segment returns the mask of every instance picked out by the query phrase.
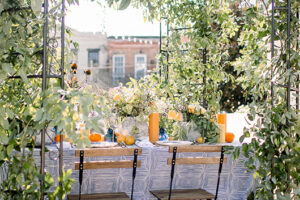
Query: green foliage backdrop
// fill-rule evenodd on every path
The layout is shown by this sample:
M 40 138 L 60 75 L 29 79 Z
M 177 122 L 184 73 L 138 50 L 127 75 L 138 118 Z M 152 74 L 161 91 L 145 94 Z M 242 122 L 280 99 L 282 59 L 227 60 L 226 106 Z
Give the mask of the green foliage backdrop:
M 166 18 L 172 29 L 180 27 L 192 27 L 192 29 L 181 31 L 172 31 L 165 41 L 163 48 L 170 51 L 168 64 L 163 54 L 160 59 L 164 70 L 162 77 L 166 77 L 166 66 L 169 66 L 168 79 L 159 80 L 156 89 L 160 95 L 171 100 L 178 110 L 185 108 L 191 102 L 199 102 L 208 108 L 208 121 L 219 110 L 235 111 L 239 105 L 246 104 L 249 108 L 249 119 L 255 122 L 253 128 L 245 131 L 241 141 L 246 137 L 254 136 L 251 143 L 242 145 L 242 152 L 248 159 L 245 164 L 253 174 L 257 182 L 254 199 L 300 199 L 299 187 L 300 135 L 300 123 L 297 109 L 293 106 L 287 109 L 285 88 L 274 87 L 274 101 L 271 101 L 271 83 L 285 85 L 289 80 L 295 88 L 299 83 L 299 68 L 300 64 L 299 45 L 299 22 L 295 15 L 300 5 L 300 0 L 292 1 L 291 34 L 291 69 L 287 70 L 286 31 L 286 11 L 278 11 L 275 16 L 276 36 L 276 49 L 274 59 L 270 61 L 270 39 L 271 30 L 270 1 L 259 0 L 257 5 L 251 5 L 246 1 L 192 0 L 159 0 L 129 1 L 107 0 L 110 5 L 117 4 L 118 9 L 125 9 L 130 3 L 145 10 L 145 15 L 149 20 Z M 42 5 L 40 0 L 2 0 L 0 6 L 0 116 L 0 167 L 7 167 L 9 177 L 0 185 L 0 195 L 7 199 L 36 199 L 40 198 L 39 180 L 45 180 L 47 191 L 54 182 L 49 173 L 41 177 L 32 155 L 35 137 L 43 127 L 58 126 L 59 131 L 81 147 L 88 143 L 88 139 L 75 133 L 76 122 L 87 121 L 87 127 L 96 129 L 100 126 L 98 122 L 108 110 L 103 106 L 104 99 L 87 91 L 87 89 L 78 89 L 67 88 L 60 90 L 56 81 L 50 79 L 48 90 L 41 92 L 41 80 L 26 79 L 26 74 L 35 74 L 40 72 L 41 64 L 43 17 L 41 13 Z M 53 46 L 58 38 L 56 23 L 61 15 L 59 11 L 60 1 L 52 0 L 49 17 L 50 31 L 49 44 Z M 64 181 L 64 187 L 58 187 L 49 195 L 53 199 L 57 196 L 63 197 L 70 190 L 70 171 L 66 171 L 60 179 Z M 49 59 L 54 73 L 59 69 L 59 48 L 50 48 Z M 99 116 L 89 120 L 88 115 L 92 111 L 97 111 Z M 207 53 L 207 63 L 202 62 L 204 49 Z M 271 65 L 275 70 L 274 80 L 271 80 Z M 276 6 L 285 6 L 286 2 L 276 1 Z M 21 76 L 20 80 L 8 79 L 13 75 Z M 240 149 L 236 149 L 233 155 L 238 156 Z M 68 0 L 69 4 L 77 2 L 74 0 Z M 179 49 L 188 49 L 185 53 Z

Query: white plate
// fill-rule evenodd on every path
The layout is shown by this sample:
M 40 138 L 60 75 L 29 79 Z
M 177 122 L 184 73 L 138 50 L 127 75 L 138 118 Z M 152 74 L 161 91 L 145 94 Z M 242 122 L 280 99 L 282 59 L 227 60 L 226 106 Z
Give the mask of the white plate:
M 91 145 L 92 148 L 100 148 L 113 147 L 118 146 L 118 143 L 114 142 L 92 142 Z
M 193 142 L 187 141 L 157 141 L 156 143 L 157 145 L 166 146 L 176 146 L 189 145 L 193 144 Z

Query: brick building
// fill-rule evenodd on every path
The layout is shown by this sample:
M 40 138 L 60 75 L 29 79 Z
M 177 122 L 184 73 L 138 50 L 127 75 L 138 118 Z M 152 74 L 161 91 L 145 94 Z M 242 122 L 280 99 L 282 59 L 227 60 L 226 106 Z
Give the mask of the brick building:
M 159 37 L 155 37 L 151 36 L 147 37 L 143 36 L 133 36 L 131 37 L 124 37 L 120 38 L 109 37 L 107 41 L 107 66 L 109 66 L 109 70 L 112 78 L 112 86 L 116 86 L 120 83 L 124 84 L 129 81 L 130 76 L 131 77 L 137 80 L 149 73 L 153 70 L 157 68 L 157 56 L 159 53 Z
M 117 86 L 120 82 L 124 85 L 129 81 L 131 76 L 137 80 L 149 73 L 157 67 L 157 56 L 159 53 L 159 37 L 140 36 L 122 37 L 115 38 L 111 36 L 107 38 L 105 34 L 99 33 L 80 32 L 72 29 L 73 34 L 71 38 L 74 41 L 78 43 L 78 46 L 72 48 L 72 50 L 75 54 L 75 57 L 70 61 L 78 64 L 77 77 L 79 82 L 86 83 L 86 78 L 88 83 L 94 86 L 106 89 Z M 87 76 L 83 72 L 89 68 L 93 74 L 87 78 Z

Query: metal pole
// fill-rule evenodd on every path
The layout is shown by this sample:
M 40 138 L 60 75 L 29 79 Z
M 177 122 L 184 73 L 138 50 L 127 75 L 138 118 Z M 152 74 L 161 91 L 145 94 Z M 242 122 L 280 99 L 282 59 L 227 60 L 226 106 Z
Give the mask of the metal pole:
M 274 50 L 274 44 L 275 28 L 275 23 L 274 19 L 275 11 L 275 0 L 272 0 L 272 23 L 271 40 L 271 103 L 272 109 L 274 104 L 273 101 L 274 94 L 273 81 L 273 66 Z
M 46 83 L 47 67 L 48 62 L 47 55 L 47 51 L 48 27 L 48 0 L 44 0 L 44 18 L 43 37 L 43 59 L 42 78 L 42 91 L 45 91 L 47 87 Z M 44 128 L 42 129 L 41 138 L 41 163 L 40 172 L 42 176 L 42 179 L 40 183 L 41 195 L 41 200 L 44 200 L 44 178 L 45 158 L 45 138 L 46 128 Z
M 287 15 L 287 54 L 288 52 L 287 67 L 288 73 L 291 73 L 289 72 L 290 68 L 290 59 L 291 53 L 290 44 L 290 40 L 291 22 L 291 2 L 292 1 L 288 0 Z M 290 95 L 291 91 L 290 82 L 290 75 L 288 76 L 287 89 L 287 110 L 291 109 L 290 108 Z
M 167 54 L 167 59 L 166 74 L 166 82 L 168 80 L 169 66 L 169 49 L 168 48 L 169 44 L 168 46 L 169 38 L 169 23 L 167 20 L 167 46 L 166 44 L 167 50 L 166 48 Z
M 298 83 L 297 84 L 297 95 L 296 102 L 297 100 L 296 105 L 297 110 L 300 110 L 300 101 L 299 103 L 300 99 L 300 84 Z M 299 24 L 299 9 L 297 8 L 296 16 L 297 20 L 297 25 L 300 25 Z M 300 48 L 299 47 L 299 40 L 297 40 L 296 49 Z M 297 31 L 298 35 L 297 33 L 297 38 L 299 38 L 299 27 Z M 300 78 L 298 74 L 298 81 L 299 81 Z M 297 26 L 295 26 L 297 27 L 299 26 Z
M 65 16 L 64 18 L 65 12 L 65 0 L 62 0 L 62 8 L 61 29 L 61 65 L 60 69 L 61 75 L 61 88 L 64 89 L 64 64 L 65 42 Z M 63 136 L 61 133 L 60 137 L 60 141 L 59 156 L 59 175 L 62 176 L 63 172 Z M 63 184 L 62 180 L 59 182 L 60 186 L 63 186 Z M 60 198 L 62 198 L 61 196 Z
M 162 49 L 162 24 L 160 20 L 160 56 L 163 56 L 161 55 Z M 161 72 L 162 74 L 161 68 L 161 66 L 162 68 L 161 63 L 159 63 L 159 75 L 161 79 Z
M 207 108 L 207 101 L 206 96 L 205 98 L 207 88 L 206 87 L 206 66 L 204 69 L 203 84 L 205 88 L 204 87 L 203 95 L 204 99 L 202 100 L 204 100 L 203 105 L 206 110 Z M 207 66 L 206 65 L 207 61 L 207 55 L 206 48 L 204 48 L 202 53 L 203 65 Z

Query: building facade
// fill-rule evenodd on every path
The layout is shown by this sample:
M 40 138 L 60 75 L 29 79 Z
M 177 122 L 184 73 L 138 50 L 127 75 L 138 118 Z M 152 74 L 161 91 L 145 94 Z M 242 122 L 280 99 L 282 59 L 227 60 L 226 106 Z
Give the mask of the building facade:
M 76 57 L 72 61 L 78 64 L 77 77 L 79 82 L 87 81 L 91 85 L 106 89 L 117 86 L 121 83 L 124 85 L 130 80 L 130 77 L 138 80 L 157 68 L 157 57 L 159 53 L 159 37 L 146 37 L 141 36 L 121 37 L 116 38 L 112 37 L 107 37 L 101 33 L 86 33 L 72 30 L 73 35 L 71 39 L 77 43 L 72 49 Z M 89 68 L 91 71 L 91 76 L 87 77 L 84 72 Z
M 107 53 L 106 49 L 107 45 L 107 39 L 106 35 L 101 33 L 81 32 L 72 29 L 72 34 L 71 39 L 79 45 L 72 48 L 72 50 L 76 57 L 70 62 L 77 63 L 78 67 L 76 76 L 77 76 L 79 82 L 87 81 L 90 84 L 95 85 L 99 85 L 99 87 L 104 87 L 107 85 L 101 81 L 102 79 L 100 75 L 99 76 L 99 71 L 105 70 L 109 71 L 107 67 Z M 84 72 L 88 69 L 92 70 L 91 71 L 91 75 L 87 78 Z
M 124 84 L 129 81 L 131 77 L 138 80 L 157 68 L 157 57 L 159 53 L 159 37 L 153 37 L 131 36 L 133 37 L 114 38 L 112 37 L 108 38 L 107 46 L 107 50 L 108 66 L 110 67 L 110 71 L 112 79 L 112 85 L 116 86 L 120 83 Z

